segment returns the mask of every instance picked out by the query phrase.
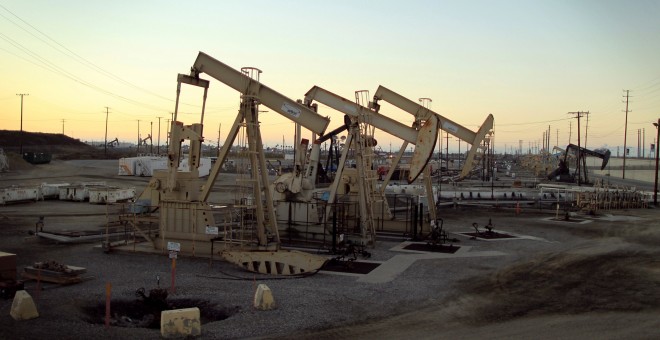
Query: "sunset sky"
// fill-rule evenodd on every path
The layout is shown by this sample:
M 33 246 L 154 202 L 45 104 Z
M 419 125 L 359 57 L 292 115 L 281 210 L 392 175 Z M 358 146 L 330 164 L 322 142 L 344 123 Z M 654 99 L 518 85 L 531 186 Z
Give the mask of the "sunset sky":
M 624 141 L 624 90 L 630 90 L 627 145 L 636 150 L 639 130 L 644 131 L 647 154 L 657 132 L 652 124 L 660 118 L 660 1 L 561 0 L 545 1 L 255 1 L 74 1 L 0 0 L 0 129 L 16 130 L 20 129 L 20 93 L 24 93 L 23 130 L 35 132 L 63 133 L 85 141 L 104 141 L 106 110 L 108 106 L 108 138 L 135 143 L 139 132 L 143 138 L 153 130 L 155 145 L 158 132 L 158 116 L 161 120 L 161 144 L 165 143 L 166 120 L 174 109 L 177 73 L 187 73 L 200 50 L 235 68 L 250 66 L 262 69 L 261 82 L 293 99 L 300 99 L 315 84 L 353 101 L 355 90 L 369 90 L 371 96 L 381 84 L 415 101 L 422 96 L 432 98 L 431 109 L 475 131 L 490 112 L 495 116 L 495 144 L 498 152 L 517 148 L 521 139 L 525 152 L 530 144 L 540 144 L 544 131 L 551 127 L 551 146 L 564 146 L 577 140 L 577 122 L 568 112 L 589 111 L 587 148 L 609 147 L 615 156 Z M 223 140 L 238 111 L 239 94 L 219 81 L 211 79 L 205 122 L 206 142 L 216 144 L 219 131 Z M 294 127 L 290 121 L 266 107 L 261 119 L 265 145 L 292 144 Z M 180 120 L 187 124 L 199 121 L 201 91 L 184 87 Z M 412 123 L 412 116 L 384 103 L 381 112 L 404 123 Z M 331 118 L 329 130 L 342 124 L 342 114 L 320 105 L 320 114 Z M 382 133 L 376 136 L 384 151 L 400 146 L 401 140 Z M 455 138 L 450 138 L 450 151 L 459 148 Z M 584 139 L 586 118 L 580 121 Z

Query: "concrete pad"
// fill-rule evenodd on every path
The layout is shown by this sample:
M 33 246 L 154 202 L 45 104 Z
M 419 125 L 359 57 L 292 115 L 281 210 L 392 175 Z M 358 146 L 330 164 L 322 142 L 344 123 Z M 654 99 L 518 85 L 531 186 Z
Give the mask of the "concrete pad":
M 195 307 L 191 308 L 161 311 L 161 336 L 165 338 L 172 338 L 192 336 L 197 336 L 201 335 L 201 325 L 199 308 Z
M 439 253 L 421 253 L 406 255 L 396 255 L 366 275 L 357 280 L 358 282 L 375 283 L 383 283 L 392 281 L 394 278 L 407 269 L 417 260 L 434 259 L 445 259 L 467 257 L 480 257 L 499 256 L 506 255 L 505 253 L 498 251 L 474 251 L 476 252 L 467 251 L 472 247 L 463 246 L 455 254 Z
M 276 308 L 275 301 L 272 292 L 268 286 L 264 284 L 259 284 L 256 290 L 254 297 L 254 307 L 259 310 L 272 310 Z
M 16 292 L 11 308 L 10 314 L 14 320 L 20 321 L 21 320 L 27 320 L 35 318 L 39 316 L 36 306 L 31 296 L 24 290 L 21 290 Z

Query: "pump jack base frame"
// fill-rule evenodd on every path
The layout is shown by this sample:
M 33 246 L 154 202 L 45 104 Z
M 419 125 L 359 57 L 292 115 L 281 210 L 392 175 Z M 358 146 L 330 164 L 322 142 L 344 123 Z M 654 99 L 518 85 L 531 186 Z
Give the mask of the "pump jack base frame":
M 220 252 L 221 257 L 228 262 L 236 264 L 249 271 L 263 274 L 278 275 L 301 275 L 312 274 L 320 270 L 328 260 L 328 258 L 321 256 L 294 250 L 280 250 L 276 251 L 224 251 Z

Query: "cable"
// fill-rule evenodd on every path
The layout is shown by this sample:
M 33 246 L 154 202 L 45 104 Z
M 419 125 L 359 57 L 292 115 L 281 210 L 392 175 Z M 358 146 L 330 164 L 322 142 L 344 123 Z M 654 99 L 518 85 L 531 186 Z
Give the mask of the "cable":
M 563 118 L 561 119 L 549 120 L 545 121 L 531 122 L 522 123 L 504 124 L 507 126 L 515 126 L 526 125 L 541 124 L 553 122 L 570 120 L 574 118 Z
M 163 109 L 134 100 L 112 92 L 99 87 L 85 81 L 70 73 L 38 55 L 14 40 L 0 32 L 0 38 L 8 42 L 17 48 L 43 64 L 40 66 L 52 72 L 81 84 L 97 91 L 135 105 L 141 106 L 156 111 L 165 111 Z
M 46 41 L 15 22 L 4 15 L 0 14 L 3 18 L 42 42 L 66 56 L 87 67 L 109 78 L 128 86 L 163 100 L 170 102 L 174 102 L 174 100 L 134 84 L 104 69 L 78 54 L 57 41 L 17 15 L 1 4 L 0 7 L 29 27 L 57 45 L 61 47 L 61 49 Z M 185 102 L 179 103 L 182 105 L 201 108 L 201 105 L 185 103 Z M 212 113 L 217 111 L 211 110 L 207 110 L 207 113 Z M 136 105 L 145 105 L 147 104 L 141 103 Z M 215 110 L 222 110 L 225 108 L 219 108 Z M 65 53 L 62 49 L 66 51 Z
M 633 89 L 636 91 L 644 91 L 647 89 L 652 88 L 658 86 L 660 86 L 660 77 L 658 77 L 636 88 Z M 645 84 L 649 84 L 650 82 L 650 86 Z M 654 84 L 652 83 L 657 82 Z
M 123 79 L 107 71 L 81 56 L 55 40 L 35 27 L 18 16 L 2 5 L 0 5 L 3 9 L 28 26 L 40 34 L 70 53 L 69 55 L 38 36 L 1 14 L 0 15 L 1 16 L 13 24 L 52 48 L 85 66 L 95 71 L 119 82 L 159 98 L 171 102 L 175 102 L 173 100 L 138 86 Z M 191 105 L 190 103 L 185 105 Z
M 1 8 L 52 42 L 61 47 L 59 48 L 41 38 L 15 22 L 4 15 L 0 14 L 5 19 L 40 41 L 66 56 L 87 67 L 107 77 L 133 88 L 144 92 L 169 102 L 174 102 L 174 100 L 161 95 L 127 81 L 112 73 L 107 71 L 76 53 L 41 31 L 9 10 L 4 6 L 0 4 Z M 3 50 L 19 58 L 75 81 L 103 93 L 139 106 L 158 111 L 167 111 L 155 106 L 143 103 L 101 88 L 91 83 L 85 81 L 61 68 L 3 34 L 3 39 L 42 63 L 43 65 L 38 64 L 4 49 Z M 202 105 L 183 103 L 179 103 L 187 106 L 198 107 Z M 66 53 L 62 49 L 67 51 Z

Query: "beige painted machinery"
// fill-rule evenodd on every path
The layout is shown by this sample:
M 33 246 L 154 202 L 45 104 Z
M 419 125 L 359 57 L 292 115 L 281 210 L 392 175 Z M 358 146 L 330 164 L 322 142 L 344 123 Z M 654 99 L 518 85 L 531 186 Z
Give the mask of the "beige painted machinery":
M 369 107 L 360 104 L 366 91 L 356 91 L 356 102 L 350 101 L 315 85 L 305 94 L 305 104 L 310 107 L 315 107 L 314 102 L 319 102 L 345 114 L 345 125 L 349 133 L 328 198 L 328 207 L 323 215 L 326 223 L 330 215 L 329 209 L 339 196 L 351 197 L 358 202 L 363 241 L 372 242 L 374 217 L 390 216 L 384 192 L 393 170 L 399 162 L 409 143 L 415 144 L 415 151 L 411 162 L 407 180 L 410 184 L 424 171 L 424 185 L 428 197 L 432 198 L 431 175 L 427 165 L 433 152 L 439 131 L 442 127 L 463 140 L 472 144 L 467 164 L 462 171 L 468 175 L 476 163 L 475 159 L 483 152 L 492 132 L 493 116 L 489 115 L 479 131 L 474 132 L 456 123 L 381 86 L 378 90 L 373 103 L 368 103 Z M 306 190 L 300 185 L 289 185 L 296 177 L 300 183 L 305 183 L 307 188 L 313 189 L 313 180 L 305 179 L 298 175 L 288 174 L 276 181 L 276 196 L 279 192 L 281 197 L 295 197 L 284 206 L 280 206 L 283 215 L 288 215 L 291 221 L 317 220 L 316 209 L 300 202 L 310 202 L 312 190 Z M 381 190 L 377 190 L 377 175 L 372 168 L 373 149 L 374 143 L 373 132 L 374 127 L 402 139 L 404 143 L 399 153 L 393 162 L 392 167 L 385 180 L 381 185 Z M 389 101 L 414 115 L 415 121 L 411 128 L 378 112 L 381 106 L 376 103 L 381 99 Z M 346 168 L 347 156 L 352 147 L 355 158 L 355 168 Z M 437 215 L 434 204 L 428 204 L 430 219 L 436 219 Z M 316 155 L 314 147 L 311 154 Z
M 374 111 L 378 112 L 380 109 L 379 101 L 383 100 L 411 114 L 415 117 L 415 122 L 416 126 L 434 116 L 439 120 L 439 128 L 449 133 L 463 141 L 471 144 L 465 163 L 459 175 L 460 179 L 467 177 L 477 164 L 484 154 L 486 150 L 486 145 L 490 140 L 493 133 L 494 116 L 489 114 L 479 129 L 475 132 L 409 99 L 383 86 L 379 86 L 370 105 Z M 401 149 L 400 154 L 397 158 L 397 162 L 405 150 L 406 144 Z M 392 176 L 388 173 L 387 181 Z
M 476 133 L 424 106 L 413 101 L 381 85 L 377 90 L 369 106 L 377 113 L 380 109 L 379 100 L 388 102 L 414 116 L 413 129 L 424 129 L 430 120 L 435 121 L 434 126 L 455 136 L 471 145 L 466 161 L 462 169 L 459 180 L 469 175 L 484 154 L 493 132 L 493 114 L 489 115 Z M 411 162 L 411 167 L 422 169 L 424 173 L 423 181 L 427 199 L 430 219 L 436 221 L 437 215 L 434 202 L 430 169 L 427 165 L 428 159 L 422 164 L 416 164 L 421 160 L 413 158 Z M 381 190 L 384 192 L 408 145 L 408 141 L 405 140 L 393 161 L 389 170 L 382 183 Z
M 372 166 L 373 162 L 373 149 L 375 142 L 373 135 L 374 129 L 379 129 L 416 146 L 414 152 L 412 165 L 408 178 L 409 183 L 414 181 L 424 169 L 433 152 L 437 138 L 438 128 L 438 121 L 435 116 L 430 117 L 418 128 L 412 128 L 360 104 L 361 99 L 367 91 L 356 91 L 356 98 L 355 102 L 350 101 L 320 87 L 315 86 L 305 94 L 305 105 L 311 105 L 315 101 L 345 114 L 347 118 L 348 134 L 334 180 L 331 186 L 328 201 L 328 206 L 324 215 L 327 221 L 331 206 L 336 200 L 338 192 L 353 195 L 358 204 L 362 243 L 371 245 L 375 240 L 375 233 L 374 220 L 386 210 L 389 216 L 389 210 L 383 193 L 377 190 L 376 182 L 378 178 L 376 171 Z M 348 154 L 351 147 L 355 152 L 355 169 L 345 169 Z
M 192 254 L 210 254 L 213 248 L 222 252 L 223 257 L 244 267 L 249 270 L 274 274 L 296 274 L 313 270 L 323 264 L 324 258 L 303 253 L 281 251 L 277 224 L 267 175 L 258 115 L 262 104 L 317 134 L 323 134 L 329 123 L 329 118 L 321 116 L 309 108 L 288 98 L 259 82 L 260 69 L 243 67 L 239 72 L 204 53 L 200 52 L 191 70 L 191 75 L 179 74 L 174 118 L 171 124 L 170 142 L 168 152 L 168 171 L 157 172 L 141 197 L 150 199 L 158 208 L 159 224 L 159 239 L 150 239 L 156 249 L 165 250 L 175 245 L 180 251 Z M 241 208 L 251 211 L 255 219 L 247 225 L 228 226 L 216 222 L 215 215 L 219 213 L 207 201 L 210 193 L 240 129 L 245 129 L 251 173 L 247 181 L 252 189 L 251 199 L 244 202 Z M 203 120 L 209 81 L 199 78 L 202 72 L 238 91 L 241 95 L 240 109 L 208 178 L 204 180 L 197 178 L 203 134 Z M 179 97 L 182 83 L 203 88 L 204 94 L 200 122 L 186 126 L 178 120 Z M 189 172 L 178 171 L 179 163 L 182 158 L 182 145 L 183 141 L 189 141 Z

